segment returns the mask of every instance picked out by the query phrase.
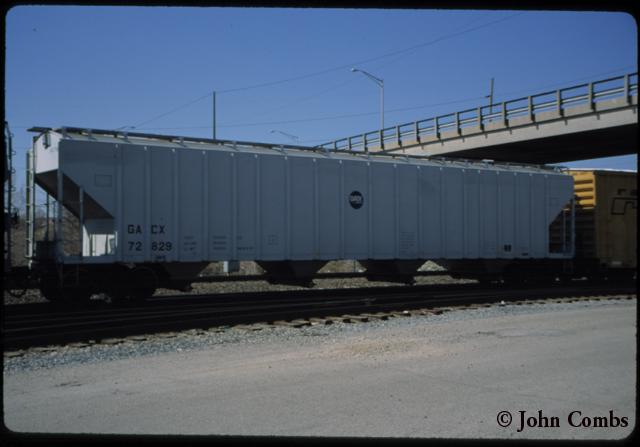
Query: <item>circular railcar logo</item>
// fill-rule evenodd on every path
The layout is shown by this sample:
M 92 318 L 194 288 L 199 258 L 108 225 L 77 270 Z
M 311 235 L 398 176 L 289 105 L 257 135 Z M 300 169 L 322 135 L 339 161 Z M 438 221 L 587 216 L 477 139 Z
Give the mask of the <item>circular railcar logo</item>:
M 349 196 L 349 202 L 352 208 L 357 209 L 361 208 L 363 205 L 364 199 L 362 194 L 358 191 L 353 191 Z

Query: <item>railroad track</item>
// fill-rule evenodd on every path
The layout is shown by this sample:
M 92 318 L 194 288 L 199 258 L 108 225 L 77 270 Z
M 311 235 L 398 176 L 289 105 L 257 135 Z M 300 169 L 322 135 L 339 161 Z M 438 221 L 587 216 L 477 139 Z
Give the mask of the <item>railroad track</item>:
M 437 313 L 453 308 L 471 306 L 487 306 L 509 302 L 532 303 L 537 300 L 635 296 L 636 284 L 575 284 L 532 287 L 483 286 L 478 284 L 461 284 L 365 288 L 359 289 L 334 289 L 211 295 L 180 297 L 157 297 L 145 303 L 119 306 L 109 306 L 97 300 L 81 308 L 45 303 L 5 306 L 3 330 L 5 351 L 38 347 L 69 344 L 79 346 L 94 343 L 111 343 L 171 335 L 178 331 L 216 331 L 232 326 L 258 330 L 266 325 L 303 326 L 315 324 L 328 324 L 339 321 L 352 322 L 391 318 L 404 315 Z

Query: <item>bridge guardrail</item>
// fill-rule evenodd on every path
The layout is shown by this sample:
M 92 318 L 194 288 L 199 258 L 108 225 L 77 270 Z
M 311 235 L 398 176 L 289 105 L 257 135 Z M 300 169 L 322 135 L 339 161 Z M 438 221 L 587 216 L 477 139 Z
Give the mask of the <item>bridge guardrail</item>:
M 534 122 L 538 113 L 553 111 L 563 114 L 565 110 L 588 104 L 594 111 L 596 103 L 621 97 L 626 98 L 625 102 L 629 105 L 632 96 L 638 96 L 638 72 L 545 92 L 498 103 L 474 108 L 398 125 L 339 139 L 316 146 L 320 149 L 368 152 L 372 148 L 384 151 L 386 145 L 390 145 L 394 148 L 400 148 L 407 144 L 420 144 L 422 139 L 430 137 L 438 139 L 442 133 L 454 130 L 461 135 L 464 128 L 475 127 L 483 131 L 487 124 L 501 122 L 508 126 L 511 119 L 527 116 Z

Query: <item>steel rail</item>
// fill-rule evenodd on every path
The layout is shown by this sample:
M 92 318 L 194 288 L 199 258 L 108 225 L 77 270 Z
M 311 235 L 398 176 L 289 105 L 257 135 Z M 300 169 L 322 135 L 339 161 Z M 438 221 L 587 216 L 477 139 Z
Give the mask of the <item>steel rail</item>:
M 506 301 L 527 298 L 569 296 L 630 294 L 635 292 L 635 286 L 615 285 L 608 284 L 604 286 L 546 286 L 535 288 L 475 287 L 461 287 L 446 289 L 420 289 L 404 287 L 408 290 L 376 294 L 368 293 L 367 289 L 356 289 L 342 295 L 336 295 L 336 290 L 330 290 L 325 296 L 319 295 L 304 299 L 288 294 L 285 299 L 271 293 L 272 301 L 262 298 L 260 293 L 250 294 L 250 299 L 235 304 L 227 301 L 220 303 L 204 300 L 200 303 L 194 302 L 188 307 L 177 303 L 142 306 L 125 309 L 112 309 L 106 312 L 79 312 L 65 316 L 58 311 L 48 315 L 6 315 L 3 329 L 5 348 L 22 348 L 47 344 L 146 334 L 150 332 L 202 329 L 224 325 L 317 317 L 329 317 L 343 314 L 400 311 L 428 307 Z

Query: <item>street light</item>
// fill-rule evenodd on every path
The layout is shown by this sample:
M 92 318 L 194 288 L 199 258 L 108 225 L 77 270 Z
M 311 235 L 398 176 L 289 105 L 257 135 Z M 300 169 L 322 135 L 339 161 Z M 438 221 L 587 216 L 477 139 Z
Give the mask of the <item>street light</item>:
M 489 106 L 490 108 L 489 113 L 492 114 L 493 103 L 494 83 L 494 78 L 491 78 L 490 85 L 490 94 L 486 96 L 489 100 Z
M 216 91 L 213 91 L 212 94 L 212 139 L 216 141 Z
M 351 68 L 351 72 L 360 72 L 366 76 L 374 82 L 380 87 L 380 104 L 381 124 L 381 129 L 384 129 L 384 82 L 382 79 L 378 78 L 363 70 L 355 68 Z
M 299 137 L 284 132 L 279 130 L 270 130 L 270 133 L 279 133 L 288 137 L 297 142 L 298 140 L 299 142 Z

